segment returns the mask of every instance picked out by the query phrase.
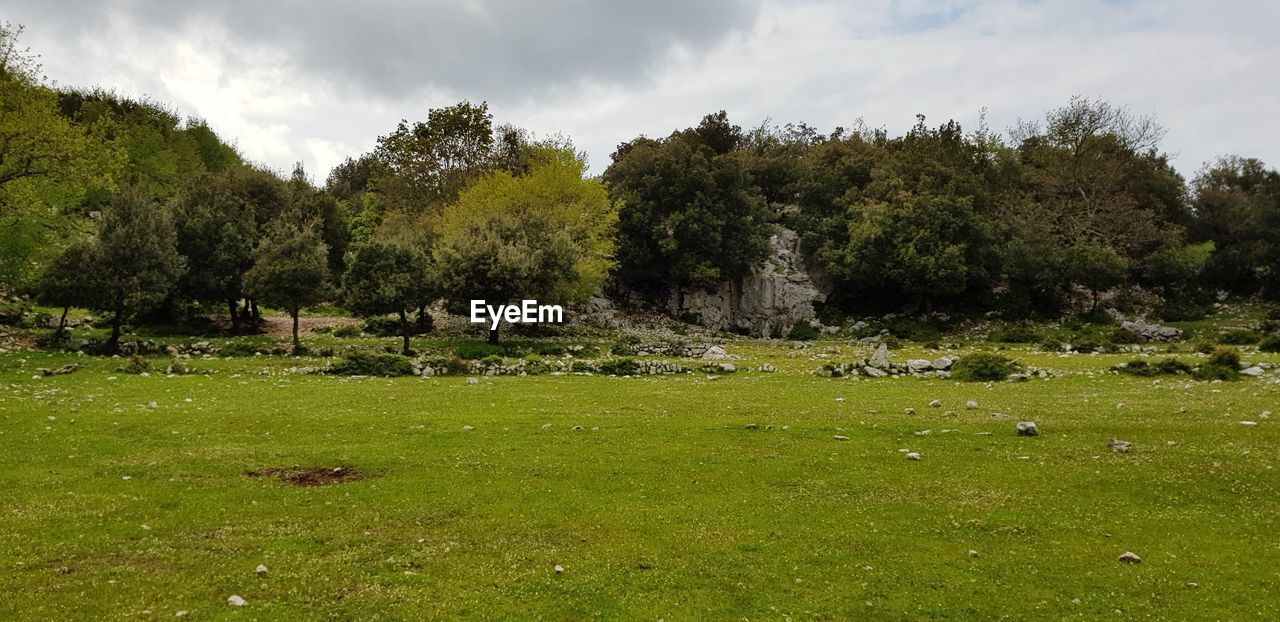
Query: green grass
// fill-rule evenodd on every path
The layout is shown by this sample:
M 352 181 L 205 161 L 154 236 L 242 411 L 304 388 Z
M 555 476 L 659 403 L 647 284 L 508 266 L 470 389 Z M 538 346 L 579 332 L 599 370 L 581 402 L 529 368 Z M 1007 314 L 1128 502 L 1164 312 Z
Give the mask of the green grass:
M 469 386 L 462 377 L 357 380 L 282 372 L 318 359 L 262 357 L 192 361 L 203 374 L 172 377 L 117 374 L 121 360 L 21 352 L 0 354 L 0 619 L 171 619 L 181 610 L 191 619 L 834 619 L 1277 619 L 1280 615 L 1279 428 L 1259 413 L 1280 403 L 1280 385 L 1265 380 L 1213 383 L 1122 376 L 1105 370 L 1135 355 L 1056 356 L 1027 347 L 1000 350 L 1021 363 L 1063 371 L 1063 378 L 991 385 L 915 379 L 829 380 L 811 374 L 828 342 L 802 352 L 745 341 L 728 346 L 740 367 L 772 361 L 780 372 L 633 378 L 569 376 L 497 377 Z M 295 465 L 357 468 L 364 479 L 306 489 L 246 473 Z M 84 366 L 71 375 L 33 379 L 36 369 L 75 360 Z M 1105 443 L 1111 436 L 1134 442 L 1134 453 L 1112 454 Z M 1037 420 L 1041 437 L 1016 437 L 1018 420 Z M 1116 561 L 1127 550 L 1143 557 L 1139 566 Z M 225 604 L 232 593 L 249 601 L 239 610 Z M 1280 362 L 1278 355 L 1245 355 L 1246 360 Z M 919 463 L 904 459 L 902 448 L 922 453 Z M 927 352 L 909 349 L 894 352 L 895 360 Z M 853 359 L 847 345 L 834 360 Z

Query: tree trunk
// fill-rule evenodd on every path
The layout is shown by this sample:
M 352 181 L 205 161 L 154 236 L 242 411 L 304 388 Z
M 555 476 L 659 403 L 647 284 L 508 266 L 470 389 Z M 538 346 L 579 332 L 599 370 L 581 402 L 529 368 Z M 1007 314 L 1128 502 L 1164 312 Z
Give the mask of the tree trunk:
M 229 299 L 227 300 L 230 317 L 232 333 L 233 335 L 239 333 L 239 316 L 236 301 L 235 299 Z
M 114 310 L 114 315 L 112 323 L 112 332 L 107 345 L 107 352 L 110 354 L 115 354 L 119 351 L 118 347 L 121 331 L 123 311 L 123 304 L 117 303 Z
M 252 313 L 252 317 L 256 325 L 261 321 L 261 314 L 255 299 L 251 303 Z M 296 314 L 295 317 L 296 320 Z
M 427 329 L 426 322 L 427 317 L 426 304 L 421 304 L 417 310 L 417 319 L 416 319 L 418 328 L 424 331 Z
M 499 329 L 494 328 L 489 331 L 488 339 L 488 343 L 492 345 L 499 345 Z
M 66 320 L 69 310 L 69 306 L 64 306 L 60 319 L 58 327 L 56 334 L 58 339 L 61 339 L 65 334 Z
M 295 307 L 291 309 L 292 323 L 292 330 L 293 348 L 294 354 L 301 354 L 301 345 L 299 335 L 299 322 L 300 308 Z
M 401 309 L 399 312 L 399 317 L 402 337 L 403 341 L 402 348 L 402 354 L 406 356 L 410 356 L 410 327 L 405 310 Z
M 240 316 L 246 318 L 250 317 L 250 310 L 251 298 L 245 297 L 243 305 L 243 309 Z

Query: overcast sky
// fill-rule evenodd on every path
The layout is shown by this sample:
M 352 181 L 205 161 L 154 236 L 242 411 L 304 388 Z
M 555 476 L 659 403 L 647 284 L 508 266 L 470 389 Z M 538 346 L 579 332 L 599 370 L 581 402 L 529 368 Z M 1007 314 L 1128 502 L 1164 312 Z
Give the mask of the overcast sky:
M 803 121 L 824 131 L 859 120 L 899 135 L 923 112 L 934 125 L 953 117 L 971 129 L 985 106 L 990 128 L 1004 131 L 1019 118 L 1035 118 L 1076 94 L 1103 98 L 1157 118 L 1170 130 L 1162 146 L 1184 175 L 1193 175 L 1205 161 L 1227 153 L 1253 156 L 1280 166 L 1280 79 L 1280 3 L 1273 0 L 1043 0 L 774 1 L 770 0 L 577 0 L 280 1 L 181 2 L 174 0 L 0 0 L 0 18 L 26 25 L 23 41 L 41 55 L 46 76 L 64 85 L 105 87 L 170 103 L 183 115 L 204 117 L 248 158 L 285 171 L 300 160 L 319 182 L 342 157 L 367 151 L 401 119 L 422 120 L 428 108 L 487 99 L 497 122 L 509 122 L 540 134 L 563 132 L 589 154 L 593 173 L 603 172 L 616 145 L 640 134 L 662 136 L 723 108 L 739 126 Z

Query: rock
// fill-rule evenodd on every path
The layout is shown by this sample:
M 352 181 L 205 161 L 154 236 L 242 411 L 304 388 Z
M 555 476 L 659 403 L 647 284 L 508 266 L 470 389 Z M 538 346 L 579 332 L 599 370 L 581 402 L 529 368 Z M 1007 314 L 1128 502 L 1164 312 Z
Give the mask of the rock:
M 914 435 L 919 436 L 926 436 L 932 433 L 932 429 L 925 429 L 923 430 L 916 431 L 915 430 Z
M 255 569 L 255 573 L 260 576 L 266 575 L 269 569 L 263 564 L 259 564 Z
M 1019 436 L 1038 436 L 1039 434 L 1037 424 L 1031 421 L 1019 422 L 1016 425 L 1016 431 Z
M 972 549 L 968 551 L 968 553 L 969 557 L 973 558 L 977 558 L 979 555 L 977 551 Z
M 910 371 L 914 373 L 926 371 L 933 369 L 933 362 L 925 359 L 911 359 L 907 361 L 907 366 Z
M 916 413 L 915 409 L 911 407 L 908 407 L 904 409 L 904 413 L 910 415 L 912 415 Z
M 759 429 L 757 428 L 759 427 L 757 423 L 747 423 L 744 427 L 749 430 Z
M 886 344 L 880 344 L 873 354 L 867 365 L 873 368 L 882 370 L 888 368 L 890 365 L 888 348 Z
M 564 567 L 558 564 L 554 566 L 554 570 L 556 574 L 563 574 L 565 571 Z
M 475 377 L 467 377 L 466 381 L 468 385 L 473 385 L 478 384 L 479 380 Z
M 234 606 L 239 607 L 244 607 L 247 603 L 243 598 L 237 595 L 230 595 L 227 600 L 228 604 Z
M 954 359 L 950 357 L 942 357 L 931 362 L 933 369 L 940 371 L 949 370 L 954 362 Z
M 777 371 L 777 368 L 772 364 L 768 363 L 764 363 L 759 367 L 759 371 L 766 373 L 772 373 Z
M 1108 440 L 1108 446 L 1113 452 L 1122 453 L 1127 453 L 1131 451 L 1131 442 L 1112 438 Z
M 546 423 L 541 426 L 541 429 L 546 430 L 553 428 L 551 423 Z
M 861 371 L 868 376 L 878 378 L 882 378 L 888 376 L 888 372 L 878 368 L 872 367 L 866 367 Z
M 906 459 L 914 461 L 918 461 L 922 459 L 921 455 L 917 452 L 909 452 L 905 454 Z
M 723 283 L 711 291 L 695 287 L 673 291 L 667 305 L 674 315 L 685 313 L 696 315 L 704 326 L 714 329 L 723 329 L 736 326 L 749 327 L 754 334 L 764 336 L 786 331 L 796 323 L 815 320 L 814 302 L 824 302 L 831 287 L 825 280 L 820 284 L 815 278 L 821 279 L 822 273 L 807 266 L 799 234 L 789 229 L 781 228 L 770 239 L 770 252 L 758 269 L 741 279 Z
M 1141 562 L 1140 557 L 1136 554 L 1132 552 L 1125 552 L 1119 557 L 1119 561 L 1126 563 L 1137 564 Z
M 835 435 L 833 438 L 838 441 L 848 441 L 849 437 L 842 435 Z
M 464 425 L 462 429 L 465 431 L 469 431 L 474 430 L 474 427 L 470 425 Z
M 702 354 L 700 358 L 710 360 L 720 360 L 728 358 L 728 355 L 724 348 L 718 345 L 712 345 Z
M 934 399 L 929 402 L 929 407 L 935 408 L 939 408 L 942 406 L 942 402 L 940 400 Z
M 158 404 L 154 401 L 150 401 L 148 405 L 149 409 L 156 409 L 158 408 Z
M 572 426 L 571 430 L 579 431 L 584 429 L 582 425 L 576 425 Z
M 1184 331 L 1171 327 L 1166 327 L 1147 323 L 1142 319 L 1133 322 L 1127 321 L 1121 323 L 1121 329 L 1150 340 L 1157 341 L 1170 341 L 1181 337 Z
M 1244 420 L 1239 422 L 1241 424 L 1239 425 L 1252 426 L 1256 426 L 1257 422 L 1249 420 Z
M 965 404 L 965 409 L 975 409 L 978 407 L 978 403 L 973 400 L 968 400 Z
M 1256 365 L 1241 369 L 1239 373 L 1246 376 L 1254 377 L 1258 377 L 1264 374 L 1264 369 Z
M 843 397 L 836 397 L 835 400 L 837 403 L 841 403 L 841 404 L 845 402 L 845 398 Z

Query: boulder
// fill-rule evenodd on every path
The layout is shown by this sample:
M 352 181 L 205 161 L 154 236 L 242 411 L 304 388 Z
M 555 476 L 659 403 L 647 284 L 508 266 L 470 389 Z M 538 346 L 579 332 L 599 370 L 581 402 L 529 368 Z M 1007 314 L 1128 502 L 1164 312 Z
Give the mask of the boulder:
M 1158 341 L 1168 341 L 1177 339 L 1181 337 L 1184 332 L 1180 329 L 1152 324 L 1148 324 L 1144 319 L 1139 319 L 1135 321 L 1126 321 L 1121 323 L 1121 329 L 1149 340 Z
M 1016 425 L 1016 431 L 1019 436 L 1039 436 L 1038 428 L 1036 423 L 1028 421 L 1029 422 L 1018 422 Z
M 880 344 L 875 351 L 867 364 L 868 366 L 879 369 L 885 369 L 890 366 L 888 346 L 884 344 Z

